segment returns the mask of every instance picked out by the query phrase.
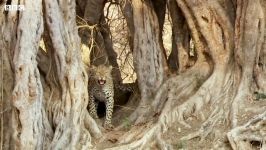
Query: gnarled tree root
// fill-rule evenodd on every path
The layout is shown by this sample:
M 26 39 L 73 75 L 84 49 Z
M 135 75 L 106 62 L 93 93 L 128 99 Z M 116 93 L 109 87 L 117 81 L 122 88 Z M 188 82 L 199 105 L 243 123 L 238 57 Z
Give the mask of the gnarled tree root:
M 244 125 L 233 128 L 229 133 L 228 131 L 227 135 L 228 139 L 231 145 L 234 150 L 247 149 L 252 149 L 252 147 L 251 143 L 254 142 L 259 142 L 260 149 L 262 149 L 262 150 L 266 148 L 266 110 L 265 112 L 257 116 Z

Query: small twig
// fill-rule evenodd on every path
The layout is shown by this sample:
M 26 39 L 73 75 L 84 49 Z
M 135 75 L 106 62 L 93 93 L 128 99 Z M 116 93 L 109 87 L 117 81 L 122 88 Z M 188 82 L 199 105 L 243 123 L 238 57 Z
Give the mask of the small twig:
M 91 30 L 95 29 L 97 26 L 97 24 L 91 26 L 87 24 L 83 25 L 79 25 L 78 28 L 78 29 L 81 28 L 87 28 Z

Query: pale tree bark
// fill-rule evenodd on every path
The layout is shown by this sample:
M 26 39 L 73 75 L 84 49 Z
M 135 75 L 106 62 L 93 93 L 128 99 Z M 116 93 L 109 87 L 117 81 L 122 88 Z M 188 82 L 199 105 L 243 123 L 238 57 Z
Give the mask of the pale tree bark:
M 6 138 L 10 131 L 13 136 L 9 139 L 5 139 L 4 144 L 4 148 L 25 149 L 40 149 L 47 148 L 53 134 L 45 113 L 43 102 L 43 94 L 42 85 L 40 81 L 40 75 L 37 66 L 36 57 L 41 36 L 43 31 L 42 8 L 42 1 L 37 1 L 34 3 L 25 2 L 19 3 L 12 0 L 11 4 L 21 4 L 28 8 L 27 11 L 21 12 L 7 12 L 2 15 L 1 19 L 3 19 L 1 23 L 3 25 L 1 29 L 4 37 L 1 38 L 1 47 L 5 48 L 5 53 L 10 62 L 12 58 L 14 60 L 9 65 L 6 61 L 7 66 L 11 65 L 15 74 L 14 88 L 12 82 L 7 85 L 6 91 L 11 89 L 7 88 L 11 85 L 13 89 L 12 99 L 8 95 L 5 100 L 7 104 L 12 100 L 12 105 L 14 106 L 12 113 L 12 128 L 7 131 Z M 10 123 L 6 123 L 5 126 L 11 125 Z M 30 26 L 27 22 L 31 22 Z M 11 21 L 15 19 L 15 22 Z
M 87 149 L 91 147 L 91 136 L 85 127 L 84 121 L 89 117 L 87 110 L 88 98 L 87 86 L 88 80 L 86 72 L 82 64 L 80 48 L 80 39 L 77 31 L 75 9 L 75 1 L 68 2 L 62 1 L 59 2 L 55 1 L 47 0 L 44 2 L 45 6 L 45 15 L 50 37 L 52 42 L 54 51 L 53 56 L 55 60 L 56 69 L 59 85 L 61 95 L 59 101 L 51 103 L 53 110 L 53 119 L 55 126 L 55 133 L 50 147 L 53 149 L 63 148 L 64 149 Z
M 264 41 L 262 43 L 262 48 L 260 52 L 256 63 L 257 65 L 255 69 L 255 77 L 256 83 L 260 92 L 265 93 L 266 93 L 266 61 L 266 29 L 266 25 L 264 28 Z M 261 4 L 264 12 L 264 17 L 266 16 L 266 3 L 265 1 L 261 1 Z M 266 19 L 264 18 L 264 24 L 266 24 Z M 261 22 L 259 23 L 263 24 L 263 22 Z
M 246 148 L 253 149 L 249 143 L 251 141 L 259 141 L 261 144 L 261 148 L 265 149 L 266 140 L 265 139 L 265 112 L 250 121 L 244 125 L 238 127 L 239 123 L 240 115 L 239 116 L 241 110 L 247 108 L 245 101 L 251 95 L 251 91 L 254 91 L 255 86 L 253 81 L 260 78 L 260 83 L 257 82 L 258 89 L 261 89 L 261 85 L 265 84 L 265 78 L 261 80 L 261 75 L 265 74 L 265 71 L 262 66 L 265 65 L 262 61 L 259 68 L 259 65 L 260 54 L 264 52 L 263 43 L 265 40 L 265 3 L 259 1 L 261 0 L 253 1 L 247 1 L 237 0 L 237 15 L 235 27 L 236 29 L 235 33 L 236 39 L 236 57 L 237 63 L 241 69 L 241 81 L 233 104 L 232 121 L 232 126 L 234 127 L 227 135 L 230 142 L 234 150 Z
M 260 53 L 262 49 L 262 44 L 264 40 L 265 19 L 263 9 L 261 5 L 259 0 L 253 1 L 247 1 L 237 0 L 237 16 L 236 20 L 235 29 L 236 42 L 235 55 L 237 62 L 241 69 L 241 78 L 239 87 L 237 93 L 236 97 L 233 104 L 234 108 L 235 108 L 232 113 L 233 121 L 234 128 L 237 124 L 237 114 L 239 109 L 243 109 L 245 106 L 243 100 L 248 98 L 251 93 L 254 80 L 253 78 L 255 69 L 258 64 L 259 58 Z
M 160 36 L 159 24 L 157 16 L 153 8 L 151 1 L 132 1 L 133 14 L 134 20 L 134 48 L 133 52 L 134 64 L 137 74 L 138 84 L 140 89 L 141 97 L 140 103 L 137 108 L 131 116 L 131 121 L 136 121 L 136 123 L 144 122 L 149 115 L 144 113 L 149 111 L 150 107 L 149 105 L 153 100 L 155 93 L 159 88 L 163 82 L 165 77 L 165 70 L 166 60 L 163 54 L 162 45 L 162 41 L 159 36 Z
M 263 8 L 259 0 L 255 1 L 243 1 L 239 0 L 236 4 L 237 10 L 234 15 L 228 10 L 232 8 L 232 3 L 227 1 L 204 1 L 176 0 L 176 1 L 184 16 L 189 27 L 195 45 L 197 56 L 197 60 L 192 67 L 179 75 L 170 78 L 162 84 L 160 88 L 156 91 L 155 99 L 150 104 L 152 108 L 156 110 L 152 116 L 159 115 L 158 120 L 147 123 L 145 127 L 132 129 L 120 139 L 120 145 L 110 149 L 144 149 L 156 145 L 162 149 L 175 149 L 163 140 L 161 135 L 178 122 L 181 124 L 180 129 L 192 127 L 188 118 L 193 115 L 202 122 L 196 131 L 180 138 L 180 140 L 189 140 L 198 137 L 203 141 L 210 135 L 214 135 L 211 147 L 215 149 L 223 147 L 224 149 L 227 144 L 220 144 L 220 141 L 226 142 L 225 135 L 231 128 L 239 125 L 238 120 L 240 115 L 249 111 L 254 114 L 265 112 L 265 106 L 261 109 L 249 108 L 249 100 L 248 96 L 253 89 L 249 87 L 254 83 L 254 69 L 257 64 L 264 39 L 264 31 L 265 27 L 264 23 Z M 248 142 L 255 141 L 260 142 L 262 149 L 265 148 L 265 138 L 263 138 L 265 125 L 265 113 L 260 115 L 255 119 L 243 126 L 237 127 L 227 134 L 233 149 L 240 149 L 247 145 Z M 141 74 L 144 70 L 137 70 L 140 89 L 143 98 L 143 90 L 147 85 L 151 86 Z M 134 46 L 141 50 L 141 43 L 137 43 L 135 39 Z M 141 8 L 138 4 L 133 2 L 133 15 L 134 13 L 134 8 Z M 137 23 L 140 25 L 144 21 Z M 142 137 L 137 139 L 133 137 Z M 143 12 L 141 14 L 149 14 Z M 141 37 L 136 38 L 141 40 Z M 143 51 L 142 56 L 145 56 Z M 251 137 L 246 136 L 251 135 Z
M 124 15 L 128 15 L 128 25 L 131 35 L 134 61 L 140 93 L 140 102 L 129 118 L 135 125 L 127 132 L 118 138 L 118 143 L 109 149 L 151 149 L 155 147 L 159 149 L 174 149 L 173 145 L 167 142 L 163 136 L 171 127 L 175 126 L 188 133 L 179 135 L 178 139 L 188 141 L 196 137 L 200 139 L 199 145 L 206 139 L 211 140 L 212 145 L 208 145 L 208 148 L 217 149 L 228 149 L 228 140 L 233 150 L 248 148 L 252 150 L 251 142 L 258 142 L 261 150 L 266 148 L 265 134 L 265 101 L 255 102 L 251 100 L 253 92 L 261 93 L 265 92 L 265 34 L 265 21 L 266 3 L 262 0 L 221 0 L 217 1 L 207 0 L 183 0 L 169 1 L 171 5 L 170 13 L 173 20 L 174 43 L 178 46 L 172 51 L 175 56 L 172 60 L 177 68 L 177 63 L 182 66 L 178 74 L 173 73 L 168 76 L 168 70 L 162 44 L 162 27 L 165 14 L 160 8 L 165 9 L 167 1 L 147 1 L 132 0 L 132 3 L 125 0 Z M 81 60 L 80 43 L 76 21 L 75 2 L 46 0 L 42 1 L 38 0 L 34 3 L 23 2 L 27 10 L 23 12 L 6 12 L 0 14 L 0 21 L 1 79 L 5 77 L 4 82 L 0 82 L 1 96 L 0 107 L 1 123 L 0 129 L 1 148 L 6 149 L 93 149 L 94 138 L 103 137 L 100 141 L 105 140 L 107 136 L 103 135 L 97 124 L 87 111 L 88 97 L 87 87 L 88 77 Z M 105 23 L 102 17 L 104 1 L 91 0 L 86 2 L 78 1 L 81 13 L 85 14 L 86 22 L 94 22 L 90 25 Z M 189 33 L 195 44 L 196 57 L 195 62 L 186 68 L 186 62 L 180 62 L 181 55 L 174 53 L 181 52 L 180 48 L 186 47 L 187 32 Z M 114 55 L 107 54 L 106 50 L 112 43 L 108 33 L 99 30 L 97 33 L 102 41 L 104 57 L 111 55 L 114 62 Z M 46 27 L 43 37 L 46 50 L 39 50 L 39 43 L 43 29 L 43 19 Z M 186 24 L 189 29 L 179 30 Z M 184 53 L 188 53 L 187 48 L 183 48 Z M 12 1 L 11 4 L 18 4 L 18 1 Z M 3 108 L 13 107 L 12 111 Z M 102 28 L 109 29 L 104 24 Z M 98 8 L 92 11 L 91 7 Z M 0 10 L 4 10 L 2 4 Z M 254 119 L 248 120 L 254 115 Z M 248 114 L 245 118 L 241 116 Z M 12 95 L 8 94 L 13 90 Z
M 266 114 L 266 110 L 265 112 L 257 116 L 249 121 L 245 124 L 232 129 L 231 131 L 227 133 L 227 136 L 230 143 L 233 149 L 234 150 L 249 149 L 253 149 L 250 143 L 250 141 L 257 141 L 261 142 L 261 149 L 263 150 L 266 148 L 265 144 L 266 144 L 265 140 L 265 136 L 266 132 L 265 133 Z
M 4 127 L 10 127 L 1 136 L 1 145 L 5 149 L 55 149 L 59 148 L 76 149 L 86 149 L 91 146 L 91 140 L 90 133 L 96 138 L 102 135 L 95 122 L 87 112 L 86 107 L 88 102 L 87 85 L 87 76 L 81 61 L 80 44 L 75 19 L 75 2 L 70 3 L 60 2 L 45 1 L 45 15 L 48 29 L 45 35 L 46 52 L 39 50 L 39 43 L 43 30 L 43 22 L 42 1 L 38 1 L 34 3 L 17 3 L 13 0 L 11 4 L 22 4 L 28 9 L 23 12 L 7 12 L 2 14 L 1 21 L 1 46 L 1 58 L 6 55 L 4 69 L 8 71 L 4 74 L 6 83 L 11 80 L 12 75 L 6 78 L 13 68 L 15 75 L 14 87 L 11 81 L 5 88 L 5 91 L 13 89 L 13 96 L 6 94 L 3 104 L 7 107 L 11 105 L 15 106 L 12 112 L 0 118 L 5 123 Z M 45 75 L 41 84 L 41 77 L 39 71 Z M 10 63 L 12 58 L 14 63 Z M 37 59 L 39 64 L 37 69 Z M 52 62 L 55 64 L 53 68 Z M 1 128 L 1 132 L 5 128 Z M 13 100 L 12 104 L 9 103 Z
M 16 18 L 16 13 L 7 13 L 9 14 L 4 13 L 4 5 L 0 5 L 0 58 L 1 62 L 0 63 L 1 72 L 0 85 L 1 92 L 0 93 L 0 110 L 1 121 L 0 130 L 0 141 L 1 141 L 0 145 L 1 149 L 8 149 L 15 148 L 10 145 L 14 145 L 14 140 L 12 140 L 12 131 L 10 127 L 12 126 L 12 120 L 10 119 L 12 116 L 12 92 L 14 84 L 14 80 L 12 66 L 12 53 L 15 45 L 16 39 L 15 35 L 17 26 L 17 20 L 16 20 L 12 22 L 10 21 L 12 18 Z M 2 2 L 5 3 L 6 1 Z

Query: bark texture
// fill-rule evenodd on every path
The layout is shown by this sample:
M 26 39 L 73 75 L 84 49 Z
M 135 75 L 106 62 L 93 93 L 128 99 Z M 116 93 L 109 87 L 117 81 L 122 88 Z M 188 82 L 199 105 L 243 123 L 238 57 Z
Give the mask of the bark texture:
M 155 93 L 159 88 L 163 82 L 166 75 L 165 72 L 165 59 L 161 45 L 162 40 L 160 38 L 159 22 L 156 14 L 153 10 L 153 6 L 151 1 L 147 1 L 143 2 L 135 0 L 132 3 L 133 12 L 134 20 L 134 48 L 133 52 L 134 64 L 137 74 L 138 83 L 140 90 L 141 96 L 141 100 L 139 106 L 131 116 L 131 120 L 136 120 L 136 124 L 144 121 L 147 119 L 148 115 L 144 113 L 146 111 L 150 109 L 149 104 L 153 101 Z
M 53 46 L 53 59 L 55 60 L 55 64 L 58 80 L 60 91 L 59 101 L 55 101 L 51 103 L 52 113 L 52 118 L 55 130 L 54 136 L 50 147 L 53 149 L 63 148 L 72 149 L 87 149 L 91 147 L 91 135 L 85 127 L 84 122 L 87 111 L 86 107 L 88 103 L 88 99 L 87 86 L 88 80 L 86 72 L 82 64 L 80 48 L 80 39 L 77 31 L 75 9 L 75 1 L 67 2 L 63 1 L 59 3 L 57 1 L 47 0 L 45 2 L 46 22 L 49 29 L 49 33 Z
M 180 138 L 182 140 L 189 140 L 198 137 L 203 141 L 208 138 L 208 135 L 213 135 L 211 148 L 225 148 L 226 146 L 219 141 L 227 142 L 223 134 L 218 134 L 228 132 L 231 127 L 235 127 L 227 135 L 233 149 L 242 149 L 248 144 L 253 141 L 258 141 L 261 145 L 262 150 L 265 146 L 265 141 L 262 137 L 263 131 L 265 127 L 264 120 L 264 108 L 257 110 L 250 108 L 248 102 L 251 91 L 254 91 L 252 84 L 255 78 L 254 70 L 258 64 L 256 63 L 261 50 L 264 36 L 265 23 L 263 13 L 263 8 L 260 1 L 242 1 L 240 0 L 234 3 L 237 9 L 232 16 L 232 2 L 226 1 L 205 1 L 175 0 L 185 18 L 192 36 L 196 48 L 197 60 L 192 67 L 184 72 L 165 81 L 157 90 L 155 98 L 151 104 L 152 110 L 155 110 L 153 115 L 159 114 L 158 120 L 146 124 L 146 127 L 133 129 L 120 139 L 120 146 L 110 149 L 133 149 L 137 148 L 144 149 L 150 147 L 153 143 L 161 149 L 175 149 L 172 145 L 167 143 L 163 140 L 161 135 L 177 122 L 183 125 L 179 128 L 195 128 L 198 130 Z M 263 113 L 255 119 L 243 126 L 238 126 L 240 116 L 250 110 L 259 113 Z M 191 122 L 196 120 L 189 118 L 194 115 L 202 122 L 199 127 L 192 126 Z M 150 84 L 145 83 L 140 74 L 138 77 L 140 89 Z M 133 3 L 133 15 L 135 7 L 141 8 L 137 3 Z M 134 47 L 140 46 L 140 43 L 135 43 Z M 248 138 L 247 135 L 254 135 L 253 138 Z M 141 138 L 135 139 L 136 136 Z
M 0 80 L 0 91 L 1 89 L 0 96 L 0 110 L 1 108 L 0 113 L 1 118 L 0 119 L 1 123 L 0 128 L 0 142 L 1 140 L 0 147 L 2 149 L 9 149 L 13 147 L 10 145 L 14 145 L 14 140 L 12 140 L 12 128 L 10 128 L 12 125 L 12 120 L 10 119 L 12 116 L 12 92 L 14 85 L 14 80 L 12 66 L 13 65 L 12 60 L 12 52 L 14 52 L 10 50 L 14 49 L 16 39 L 15 35 L 17 26 L 17 19 L 13 22 L 9 21 L 13 18 L 17 18 L 15 13 L 7 13 L 9 14 L 4 13 L 4 4 L 0 5 L 0 39 L 0 61 L 1 59 L 0 66 L 1 71 Z
M 189 44 L 190 40 L 189 30 L 187 26 L 186 21 L 182 13 L 175 0 L 170 0 L 168 3 L 168 7 L 172 22 L 173 29 L 172 30 L 172 49 L 170 54 L 168 60 L 169 67 L 171 71 L 176 72 L 178 71 L 181 72 L 187 69 L 190 57 L 189 53 L 190 49 L 188 48 L 190 48 Z
M 235 55 L 237 62 L 241 69 L 241 75 L 240 84 L 237 93 L 236 97 L 233 104 L 236 107 L 233 111 L 233 126 L 237 126 L 237 118 L 236 114 L 240 108 L 241 109 L 245 107 L 242 101 L 248 98 L 252 89 L 252 82 L 254 82 L 254 71 L 258 63 L 260 51 L 262 50 L 262 44 L 264 40 L 264 35 L 265 23 L 263 9 L 261 5 L 259 0 L 253 2 L 249 1 L 243 1 L 239 0 L 237 3 L 237 10 L 235 28 L 236 43 L 235 44 Z
M 26 1 L 4 1 L 3 4 L 23 4 L 26 8 L 24 12 L 15 11 L 4 12 L 2 3 L 0 3 L 0 47 L 1 55 L 0 92 L 1 99 L 0 104 L 0 149 L 97 149 L 100 143 L 115 142 L 108 149 L 120 150 L 129 149 L 176 149 L 174 141 L 165 140 L 164 135 L 170 132 L 174 126 L 181 130 L 176 137 L 181 141 L 188 141 L 197 139 L 197 143 L 207 149 L 255 149 L 254 143 L 258 143 L 256 148 L 266 149 L 265 131 L 266 123 L 265 101 L 266 83 L 265 73 L 266 63 L 266 2 L 262 0 L 221 0 L 217 1 L 209 0 L 171 0 L 167 1 L 151 0 L 113 1 L 119 3 L 128 24 L 130 48 L 133 52 L 134 65 L 137 75 L 137 83 L 140 90 L 125 107 L 137 105 L 130 115 L 127 121 L 134 124 L 125 131 L 119 130 L 127 125 L 121 125 L 113 131 L 102 132 L 97 123 L 89 114 L 87 110 L 88 100 L 87 86 L 88 82 L 87 72 L 83 65 L 81 57 L 80 46 L 82 42 L 88 45 L 91 51 L 92 64 L 101 64 L 106 63 L 118 68 L 114 72 L 115 81 L 120 82 L 121 78 L 119 71 L 108 24 L 104 17 L 103 10 L 106 0 L 69 1 L 37 0 L 33 3 Z M 167 2 L 172 22 L 172 41 L 173 47 L 167 62 L 162 39 L 162 34 Z M 189 43 L 191 39 L 195 45 L 195 54 L 191 60 Z M 44 45 L 41 49 L 39 43 L 43 37 Z M 84 22 L 79 27 L 79 35 L 77 24 L 80 20 Z M 120 136 L 114 140 L 108 136 Z M 203 141 L 211 143 L 207 146 Z M 76 9 L 79 16 L 76 19 Z M 172 73 L 168 72 L 168 66 Z
M 6 37 L 5 36 L 1 41 L 6 38 L 7 43 L 3 43 L 7 51 L 6 54 L 11 54 L 12 62 L 13 70 L 15 75 L 14 78 L 14 86 L 11 100 L 14 107 L 12 114 L 12 130 L 10 130 L 13 135 L 12 140 L 8 143 L 12 148 L 19 149 L 38 149 L 47 148 L 53 134 L 45 113 L 43 102 L 43 91 L 39 72 L 37 68 L 36 56 L 37 54 L 39 43 L 43 30 L 42 7 L 42 1 L 36 1 L 35 3 L 25 2 L 17 3 L 12 1 L 12 4 L 20 4 L 30 9 L 24 12 L 16 14 L 16 13 L 9 12 L 2 16 L 3 18 L 8 19 L 3 25 L 2 31 Z M 12 24 L 9 19 L 13 19 L 18 20 L 17 24 Z M 4 29 L 11 31 L 8 35 Z M 10 38 L 15 35 L 18 38 Z M 32 22 L 29 26 L 28 22 Z M 9 145 L 5 145 L 7 149 Z

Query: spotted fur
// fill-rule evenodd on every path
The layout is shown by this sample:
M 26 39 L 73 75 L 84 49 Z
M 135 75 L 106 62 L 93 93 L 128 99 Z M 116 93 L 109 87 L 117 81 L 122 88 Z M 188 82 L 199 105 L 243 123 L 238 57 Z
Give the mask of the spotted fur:
M 112 68 L 111 66 L 107 66 L 101 65 L 96 67 L 92 66 L 90 70 L 90 75 L 88 88 L 89 92 L 89 111 L 93 118 L 98 118 L 97 112 L 97 108 L 98 104 L 95 100 L 96 99 L 105 103 L 106 107 L 106 115 L 104 125 L 105 128 L 112 128 L 112 118 L 114 103 L 114 88 L 112 76 L 111 74 Z

